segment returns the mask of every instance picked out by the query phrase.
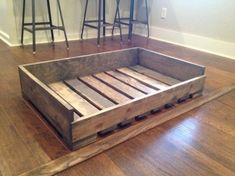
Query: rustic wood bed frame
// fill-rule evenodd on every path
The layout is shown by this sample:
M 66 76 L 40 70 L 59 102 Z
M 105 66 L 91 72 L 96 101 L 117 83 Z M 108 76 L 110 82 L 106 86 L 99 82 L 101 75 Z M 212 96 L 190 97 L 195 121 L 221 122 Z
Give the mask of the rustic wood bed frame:
M 172 106 L 177 102 L 200 95 L 202 94 L 205 78 L 205 67 L 141 48 L 133 48 L 121 50 L 63 59 L 23 65 L 19 66 L 19 70 L 22 92 L 23 97 L 31 102 L 44 116 L 58 133 L 70 149 L 77 149 L 97 140 L 97 136 L 104 136 L 118 128 L 119 130 L 126 127 L 135 121 L 139 121 L 146 117 L 147 114 L 157 112 L 163 108 L 168 108 Z

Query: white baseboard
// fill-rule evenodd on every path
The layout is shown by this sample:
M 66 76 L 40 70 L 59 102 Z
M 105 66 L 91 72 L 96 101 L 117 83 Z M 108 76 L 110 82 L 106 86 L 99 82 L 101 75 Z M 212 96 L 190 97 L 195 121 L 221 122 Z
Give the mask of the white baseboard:
M 213 39 L 191 34 L 178 32 L 177 31 L 169 30 L 162 28 L 154 27 L 154 26 L 150 28 L 150 38 L 170 43 L 182 46 L 189 48 L 198 50 L 209 53 L 214 54 L 232 59 L 235 59 L 235 44 L 218 40 Z M 1 31 L 0 30 L 0 39 L 10 46 L 21 46 L 20 41 L 19 41 L 15 43 L 10 43 L 9 39 L 10 39 L 9 35 Z M 50 41 L 50 33 L 46 33 L 49 35 L 46 35 L 42 33 L 40 33 L 37 37 L 37 44 L 42 43 L 49 43 Z M 84 35 L 84 39 L 96 38 L 96 30 L 92 30 L 88 29 L 90 30 L 85 30 Z M 59 42 L 64 41 L 64 38 L 63 33 L 64 32 L 60 31 L 59 32 L 55 31 L 55 42 Z M 76 40 L 80 40 L 80 33 L 75 33 L 71 34 L 72 33 L 68 34 L 68 40 L 71 41 Z M 25 38 L 24 43 L 25 45 L 32 44 L 32 39 L 31 34 L 25 32 Z M 141 29 L 144 29 L 142 28 L 135 28 L 135 29 L 134 33 L 140 35 L 146 36 L 146 31 Z M 123 32 L 125 35 L 127 32 L 126 28 Z M 110 36 L 110 32 L 108 31 L 106 36 Z M 118 35 L 118 30 L 117 33 Z
M 10 36 L 4 32 L 2 31 L 0 31 L 0 39 L 7 44 L 7 45 L 12 46 L 12 45 L 9 40 L 10 40 Z
M 212 38 L 208 38 L 201 36 L 185 33 L 175 31 L 162 28 L 154 27 L 154 26 L 150 28 L 150 38 L 170 43 L 201 51 L 225 57 L 232 59 L 235 59 L 235 43 L 232 43 L 214 39 Z M 135 34 L 146 36 L 146 31 L 144 31 L 139 28 L 135 29 Z
M 37 44 L 50 43 L 51 39 L 50 36 L 50 32 L 47 32 L 45 35 L 45 32 L 41 32 L 41 33 L 36 34 L 36 42 Z M 97 32 L 98 31 L 89 29 L 84 31 L 83 39 L 92 39 L 97 37 Z M 55 38 L 55 42 L 61 42 L 65 41 L 65 40 L 64 36 L 63 31 L 55 31 L 54 34 Z M 67 34 L 68 41 L 81 40 L 80 36 L 80 32 L 76 32 L 78 33 L 71 33 Z M 31 45 L 32 43 L 32 35 L 29 33 L 25 32 L 24 43 L 24 45 Z M 20 41 L 18 41 L 14 44 L 7 44 L 10 46 L 21 46 Z M 106 31 L 106 36 L 111 36 L 111 31 L 112 30 L 108 29 Z M 119 35 L 119 33 L 117 29 L 115 29 L 114 34 L 115 35 Z M 127 29 L 124 29 L 123 32 L 123 34 L 127 34 Z

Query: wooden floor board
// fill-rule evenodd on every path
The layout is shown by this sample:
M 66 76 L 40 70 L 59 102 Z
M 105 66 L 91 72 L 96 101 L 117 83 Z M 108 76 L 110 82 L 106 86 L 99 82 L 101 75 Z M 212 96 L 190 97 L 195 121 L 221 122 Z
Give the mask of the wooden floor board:
M 132 42 L 127 42 L 125 37 L 121 46 L 119 42 L 119 38 L 105 38 L 100 47 L 96 47 L 96 40 L 70 41 L 70 51 L 67 51 L 63 43 L 57 43 L 52 47 L 47 44 L 41 44 L 37 46 L 37 54 L 33 56 L 31 46 L 17 47 L 9 47 L 0 41 L 0 78 L 0 88 L 1 92 L 0 97 L 0 176 L 6 176 L 17 175 L 64 156 L 70 152 L 62 143 L 46 122 L 40 119 L 40 115 L 29 103 L 24 101 L 21 95 L 17 66 L 22 64 L 81 55 L 132 47 L 142 47 L 185 60 L 206 66 L 206 72 L 207 76 L 204 95 L 207 95 L 217 89 L 229 86 L 235 83 L 235 61 L 222 57 L 150 39 L 147 41 L 144 37 L 133 36 Z M 234 100 L 235 90 L 215 101 L 189 112 L 184 114 L 177 118 L 144 133 L 109 150 L 100 155 L 73 167 L 60 174 L 63 175 L 85 175 L 87 176 L 111 174 L 110 175 L 117 173 L 121 175 L 131 176 L 142 175 L 164 175 L 168 176 L 195 175 L 204 175 L 208 176 L 221 175 L 235 175 L 234 167 L 235 159 L 235 145 L 233 133 L 235 125 L 233 119 Z
M 220 140 L 222 135 L 224 135 L 224 133 L 214 128 L 207 124 L 202 123 L 196 119 L 191 118 L 187 118 L 186 120 L 185 118 L 183 123 L 178 123 L 180 122 L 176 120 L 176 121 L 165 124 L 163 126 L 159 127 L 159 132 L 164 132 L 179 140 L 182 140 L 189 145 L 193 143 L 194 148 L 200 152 L 206 155 L 219 163 L 234 172 L 235 170 L 234 166 L 235 162 L 231 156 L 235 155 L 234 150 L 231 149 L 233 148 L 228 147 L 224 147 L 223 144 L 226 143 L 230 143 L 232 147 L 235 145 L 234 138 L 231 136 L 225 140 L 224 139 Z M 217 135 L 218 139 L 214 139 L 213 135 L 215 134 L 213 133 L 219 134 Z M 167 133 L 166 128 L 171 129 Z M 193 128 L 196 123 L 197 127 L 198 128 Z M 212 103 L 208 104 L 209 105 L 213 105 L 213 101 Z M 192 134 L 197 133 L 197 136 Z M 199 128 L 200 130 L 197 129 Z
M 77 172 L 71 173 L 71 170 L 68 170 L 63 173 L 59 174 L 59 176 L 75 176 L 79 175 L 86 176 L 94 175 L 111 176 L 125 176 L 125 175 L 119 167 L 105 154 L 102 154 L 95 157 L 96 159 L 89 160 L 88 162 L 81 163 L 82 167 L 81 167 L 75 171 Z M 93 169 L 90 169 L 91 164 L 92 165 L 94 166 Z M 96 160 L 98 160 L 100 161 L 97 165 Z

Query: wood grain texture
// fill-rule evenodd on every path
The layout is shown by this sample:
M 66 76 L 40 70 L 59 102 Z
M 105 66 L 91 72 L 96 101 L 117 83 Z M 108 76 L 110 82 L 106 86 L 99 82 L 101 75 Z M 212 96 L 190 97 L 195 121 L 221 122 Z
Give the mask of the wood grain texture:
M 141 97 L 145 95 L 145 94 L 132 87 L 131 87 L 128 85 L 112 77 L 107 74 L 103 73 L 100 73 L 93 75 L 100 80 L 104 82 L 113 88 L 118 90 L 122 92 L 124 94 L 128 94 L 126 95 L 132 98 L 132 99 Z
M 74 109 L 82 115 L 85 116 L 93 114 L 99 111 L 97 108 L 92 105 L 82 97 L 76 93 L 62 82 L 59 82 L 55 83 L 49 84 L 49 87 L 53 90 L 65 100 L 72 106 L 74 107 Z
M 25 65 L 25 67 L 39 79 L 45 83 L 57 82 L 61 80 L 65 80 L 88 75 L 104 71 L 115 69 L 121 67 L 135 65 L 137 62 L 137 49 L 130 49 L 132 50 L 120 51 L 114 51 L 110 52 L 102 53 L 102 55 L 98 54 L 89 55 L 80 57 L 74 57 L 72 60 L 71 58 L 65 59 L 61 59 L 53 62 L 49 61 L 44 62 L 33 65 Z
M 103 83 L 99 80 L 91 76 L 86 76 L 84 77 L 80 77 L 81 80 L 85 82 L 97 91 L 104 95 L 111 100 L 116 103 L 125 103 L 129 101 L 130 100 L 132 100 L 126 96 L 115 90 Z
M 182 81 L 190 79 L 197 76 L 203 75 L 205 71 L 205 67 L 203 66 L 196 65 L 189 62 L 188 63 L 176 58 L 171 58 L 166 56 L 166 55 L 158 53 L 156 57 L 156 52 L 151 52 L 144 50 L 139 49 L 139 64 L 143 66 L 157 71 L 163 74 Z
M 139 65 L 135 65 L 135 66 L 128 67 L 136 71 L 145 75 L 153 78 L 169 85 L 173 85 L 182 82 L 178 80 L 162 74 L 156 71 L 154 71 L 152 70 Z
M 88 86 L 79 80 L 77 79 L 74 79 L 70 80 L 66 80 L 65 82 L 72 88 L 84 97 L 88 99 L 88 100 L 94 104 L 99 108 L 102 109 L 110 107 L 115 106 L 115 104 L 100 94 L 98 93 L 93 89 L 92 89 Z
M 123 121 L 127 120 L 156 108 L 161 107 L 167 103 L 176 101 L 182 97 L 201 91 L 204 84 L 205 76 L 202 76 L 170 87 L 156 94 L 150 94 L 140 98 L 131 100 L 122 104 L 118 105 L 114 108 L 110 108 L 105 110 L 102 110 L 98 113 L 91 116 L 87 116 L 83 118 L 79 118 L 78 120 L 73 122 L 72 127 L 72 136 L 77 139 L 81 139 L 100 131 L 104 130 Z M 104 90 L 104 89 L 95 83 L 95 85 Z
M 164 89 L 170 86 L 166 84 L 156 80 L 144 75 L 132 70 L 128 68 L 118 68 L 120 69 L 116 69 L 120 72 L 127 75 L 132 77 L 140 81 L 148 86 L 149 86 L 156 89 Z
M 87 159 L 96 155 L 108 149 L 133 137 L 158 125 L 189 111 L 196 108 L 217 98 L 226 94 L 235 89 L 235 85 L 228 87 L 213 92 L 206 96 L 196 99 L 195 100 L 182 105 L 174 109 L 170 110 L 158 115 L 157 119 L 153 118 L 149 118 L 141 123 L 137 123 L 137 124 L 125 129 L 86 147 L 79 150 L 71 153 L 67 155 L 56 160 L 50 162 L 35 169 L 25 173 L 21 174 L 21 176 L 46 175 L 53 175 Z M 213 167 L 220 167 L 220 170 L 229 175 L 233 175 L 233 172 L 223 167 L 222 167 L 212 160 L 209 160 L 205 157 L 198 154 L 195 149 L 193 154 L 197 156 L 204 157 L 202 159 L 206 165 L 206 163 L 211 163 Z M 189 151 L 192 152 L 192 150 Z
M 127 84 L 140 90 L 143 92 L 145 92 L 146 94 L 148 93 L 152 93 L 157 91 L 145 85 L 133 78 L 128 76 L 116 71 L 107 71 L 106 73 L 116 78 L 121 81 L 122 81 Z
M 32 75 L 26 70 L 24 68 L 20 67 L 19 69 L 19 73 L 21 78 L 21 84 L 22 94 L 26 99 L 31 101 L 44 115 L 47 119 L 49 121 L 50 121 L 60 134 L 69 147 L 70 145 L 71 147 L 71 123 L 74 119 L 73 118 L 73 108 L 59 97 L 52 91 L 51 91 L 46 87 L 36 78 Z

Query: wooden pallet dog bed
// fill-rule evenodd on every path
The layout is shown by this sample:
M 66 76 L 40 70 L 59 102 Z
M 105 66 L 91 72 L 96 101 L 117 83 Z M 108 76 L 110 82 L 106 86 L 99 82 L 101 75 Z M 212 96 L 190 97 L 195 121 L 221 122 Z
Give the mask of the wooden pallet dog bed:
M 180 102 L 190 97 L 201 94 L 205 79 L 205 67 L 141 48 L 133 48 L 122 50 L 102 53 L 50 61 L 23 65 L 19 66 L 19 72 L 23 97 L 31 102 L 44 116 L 56 130 L 70 149 L 76 149 L 95 141 L 98 135 L 105 135 L 116 128 L 122 128 L 128 126 L 135 120 L 141 120 L 150 112 L 154 113 L 163 108 L 167 108 L 171 106 L 176 102 Z

